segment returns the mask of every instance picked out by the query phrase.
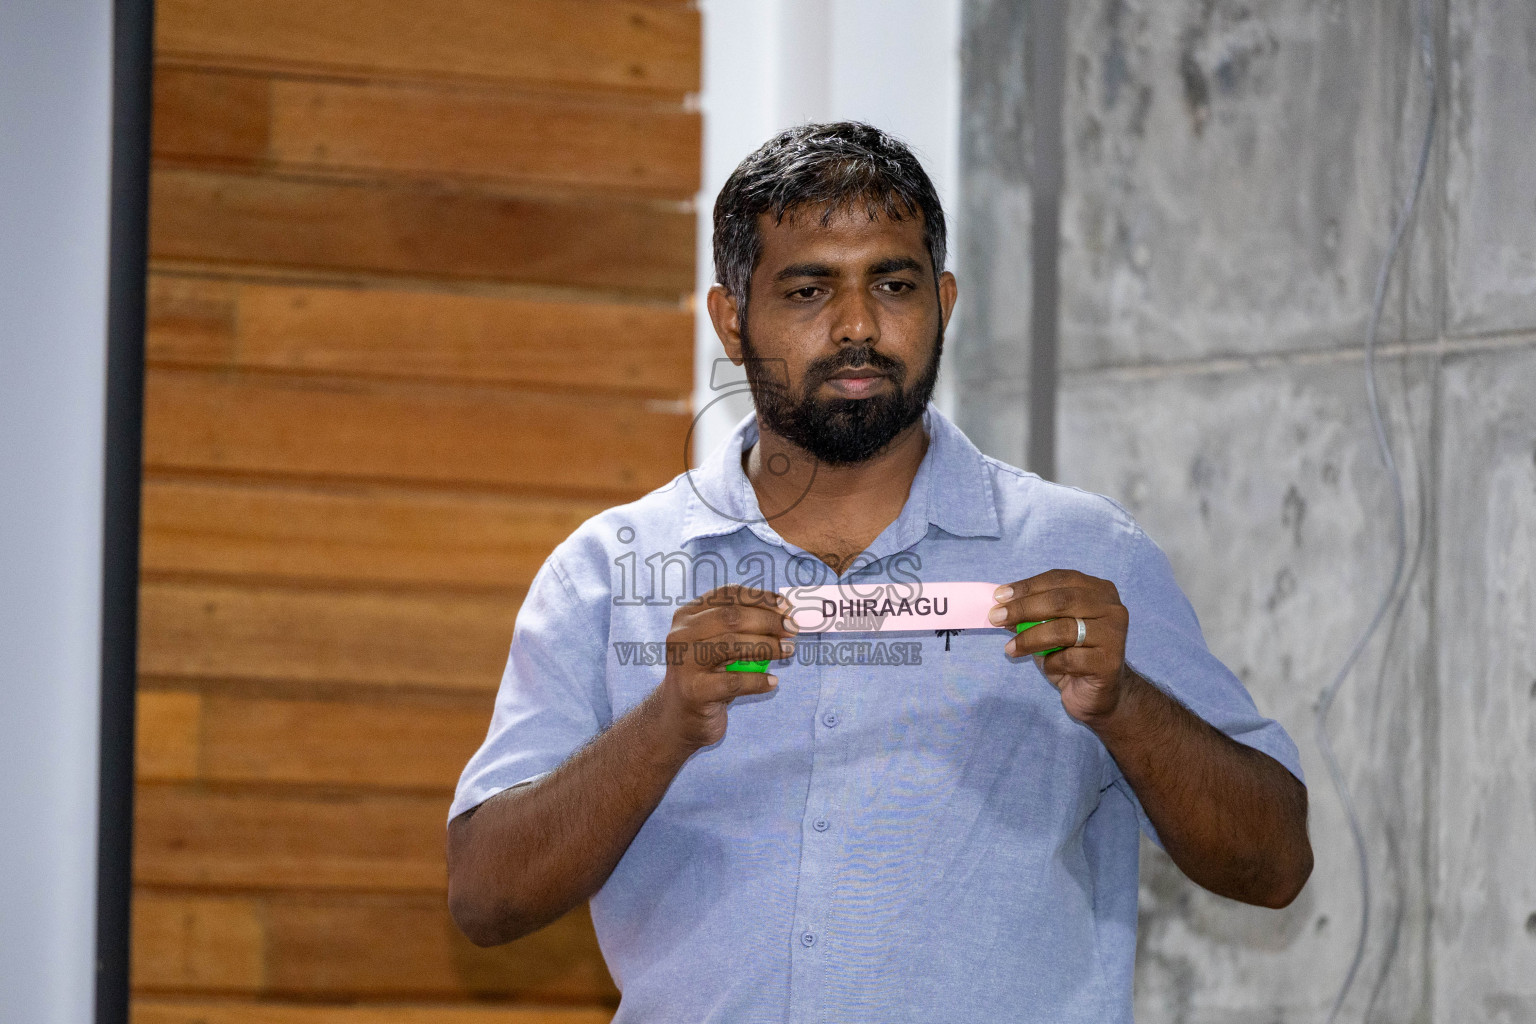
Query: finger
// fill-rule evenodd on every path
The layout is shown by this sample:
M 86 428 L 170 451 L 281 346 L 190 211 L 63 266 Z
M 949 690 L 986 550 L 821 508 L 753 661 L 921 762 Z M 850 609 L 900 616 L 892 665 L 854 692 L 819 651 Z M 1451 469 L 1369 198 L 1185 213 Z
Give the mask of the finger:
M 729 672 L 721 670 L 704 674 L 698 680 L 694 689 L 696 699 L 707 702 L 726 702 L 737 697 L 752 694 L 770 692 L 778 686 L 778 678 L 775 674 L 766 672 Z
M 799 627 L 793 623 L 789 616 L 780 612 L 777 606 L 771 608 L 751 606 L 725 605 L 699 611 L 687 621 L 686 630 L 692 636 L 700 640 L 712 639 L 726 633 L 745 632 L 782 637 L 792 636 L 799 632 Z
M 1066 569 L 1053 569 L 1008 585 L 1012 593 L 1004 597 L 999 593 L 997 600 L 1002 601 L 1059 588 L 1089 586 L 1093 584 L 1107 582 L 1078 571 Z
M 757 662 L 789 659 L 793 655 L 794 641 L 783 636 L 761 633 L 732 632 L 713 636 L 693 644 L 692 655 L 695 663 L 704 668 L 719 668 L 737 661 Z
M 787 598 L 775 592 L 737 585 L 729 585 L 716 588 L 681 606 L 674 615 L 674 626 L 681 626 L 720 611 L 761 609 L 787 616 L 792 610 Z
M 994 596 L 997 601 L 1002 602 L 1034 594 L 1062 588 L 1081 588 L 1097 593 L 1110 600 L 1118 600 L 1118 591 L 1112 581 L 1092 576 L 1075 570 L 1056 569 L 1013 583 L 999 586 Z
M 989 613 L 989 620 L 999 626 L 1011 626 L 1020 622 L 1039 621 L 1067 616 L 1087 619 L 1102 617 L 1111 606 L 1100 592 L 1086 587 L 1064 587 L 1017 597 L 994 606 Z
M 1068 647 L 1058 652 L 1034 656 L 1037 664 L 1049 680 L 1053 677 L 1064 679 L 1070 678 L 1108 680 L 1118 673 L 1117 659 L 1112 655 L 1100 649 Z
M 786 612 L 790 610 L 787 599 L 772 590 L 768 590 L 737 584 L 729 584 L 709 591 L 692 603 L 701 607 L 715 607 L 735 605 L 771 608 L 779 605 Z
M 1053 677 L 1089 677 L 1100 676 L 1103 659 L 1097 651 L 1090 651 L 1086 648 L 1062 648 L 1049 654 L 1034 654 L 1035 664 L 1046 679 Z
M 1020 596 L 1030 591 L 1030 581 L 1026 579 L 1000 584 L 993 593 L 994 602 L 1003 603 L 1017 596 Z
M 1076 643 L 1078 632 L 1076 618 L 1067 617 L 1048 620 L 1022 630 L 1008 640 L 1004 651 L 1010 656 L 1016 657 L 1055 651 L 1060 649 L 1073 647 Z

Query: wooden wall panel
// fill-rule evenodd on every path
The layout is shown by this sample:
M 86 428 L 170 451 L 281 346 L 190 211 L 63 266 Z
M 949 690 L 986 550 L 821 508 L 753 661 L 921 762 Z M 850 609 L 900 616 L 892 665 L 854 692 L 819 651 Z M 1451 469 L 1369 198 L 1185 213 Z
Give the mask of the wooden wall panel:
M 273 993 L 308 994 L 398 993 L 403 996 L 516 997 L 529 1000 L 573 1002 L 610 1002 L 617 994 L 590 942 L 591 924 L 585 908 L 518 942 L 495 949 L 478 949 L 461 936 L 448 918 L 441 897 L 410 900 L 330 903 L 319 899 L 289 903 L 274 901 L 268 909 L 268 983 Z
M 142 563 L 145 573 L 272 578 L 298 581 L 461 586 L 524 590 L 549 552 L 585 520 L 603 508 L 602 502 L 534 496 L 441 493 L 371 487 L 314 489 L 205 480 L 151 479 L 144 486 Z
M 625 104 L 479 88 L 448 89 L 393 83 L 296 79 L 204 68 L 169 67 L 155 77 L 156 157 L 177 162 L 258 166 L 319 174 L 378 174 L 434 179 L 469 179 L 625 192 L 686 200 L 699 188 L 700 115 L 694 111 L 648 103 Z
M 441 91 L 278 80 L 272 90 L 271 154 L 274 161 L 301 166 L 538 182 L 568 186 L 640 191 L 680 199 L 689 199 L 699 188 L 700 117 L 694 112 L 676 109 L 523 98 L 476 91 Z
M 255 164 L 270 157 L 271 80 L 261 76 L 162 66 L 156 69 L 153 85 L 153 157 L 190 157 L 213 163 Z
M 140 741 L 138 775 L 142 781 L 285 784 L 302 786 L 358 787 L 360 791 L 393 788 L 450 794 L 466 761 L 487 734 L 489 693 L 470 700 L 418 697 L 415 701 L 367 693 L 322 699 L 242 695 L 213 691 L 145 690 L 139 704 Z
M 453 926 L 441 896 L 264 893 L 215 897 L 144 891 L 137 902 L 133 948 L 135 987 L 145 993 L 238 994 L 315 999 L 371 998 L 418 999 L 517 999 L 531 1002 L 612 1005 L 618 996 L 591 941 L 590 917 L 584 907 L 522 940 L 494 949 L 475 948 Z
M 142 780 L 167 781 L 196 779 L 200 773 L 201 724 L 203 699 L 200 694 L 187 692 L 140 690 L 136 704 L 136 777 Z
M 289 379 L 156 369 L 147 375 L 145 401 L 146 467 L 349 480 L 369 480 L 608 493 L 623 499 L 659 485 L 683 469 L 688 417 L 639 399 L 460 388 L 454 389 L 349 380 Z
M 584 908 L 516 944 L 480 951 L 456 932 L 445 909 L 444 819 L 458 773 L 485 733 L 519 602 L 547 551 L 598 510 L 663 483 L 683 468 L 692 365 L 694 246 L 701 118 L 689 99 L 700 69 L 698 5 L 672 0 L 158 0 L 142 565 L 134 975 L 136 1024 L 584 1024 L 609 1019 L 617 999 Z
M 136 807 L 135 858 L 138 882 L 149 885 L 196 887 L 446 892 L 443 850 L 448 796 L 368 792 L 268 792 L 180 785 L 140 786 Z M 332 742 L 345 744 L 347 737 L 338 733 Z
M 139 892 L 134 899 L 132 921 L 132 983 L 136 990 L 185 990 L 201 992 L 252 992 L 261 988 L 264 971 L 264 929 L 257 901 L 184 894 L 166 895 Z
M 519 599 L 498 594 L 419 593 L 365 590 L 323 590 L 197 582 L 147 581 L 140 588 L 139 673 L 157 679 L 224 679 L 290 683 L 353 684 L 371 687 L 425 687 L 485 693 L 494 690 L 503 668 Z
M 236 267 L 499 281 L 633 291 L 662 296 L 680 296 L 693 284 L 695 239 L 691 214 L 659 204 L 509 195 L 381 183 L 303 180 L 265 175 L 165 167 L 151 178 L 150 258 Z
M 242 282 L 155 274 L 150 281 L 148 350 L 156 364 L 470 382 L 619 392 L 683 399 L 692 387 L 692 315 L 685 309 L 613 303 L 543 301 L 441 292 L 340 288 Z
M 608 0 L 436 0 L 429 9 L 408 0 L 158 0 L 155 45 L 161 60 L 273 69 L 421 76 L 432 78 L 517 80 L 552 85 L 644 90 L 676 96 L 698 89 L 700 62 L 699 12 L 687 3 Z

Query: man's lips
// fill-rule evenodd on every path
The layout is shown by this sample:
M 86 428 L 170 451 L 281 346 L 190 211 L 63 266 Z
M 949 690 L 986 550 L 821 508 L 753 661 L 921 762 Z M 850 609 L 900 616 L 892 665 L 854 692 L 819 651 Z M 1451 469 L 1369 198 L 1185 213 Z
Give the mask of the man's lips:
M 887 379 L 886 375 L 870 367 L 842 369 L 831 376 L 827 382 L 830 387 L 844 397 L 854 398 L 866 396 L 880 387 Z

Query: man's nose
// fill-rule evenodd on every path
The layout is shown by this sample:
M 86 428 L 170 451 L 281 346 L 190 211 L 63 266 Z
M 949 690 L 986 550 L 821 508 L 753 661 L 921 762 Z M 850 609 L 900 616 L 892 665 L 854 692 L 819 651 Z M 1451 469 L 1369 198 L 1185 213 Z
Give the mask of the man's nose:
M 861 289 L 853 289 L 840 294 L 834 304 L 834 317 L 832 325 L 832 340 L 839 345 L 876 345 L 879 340 L 879 326 L 871 298 Z

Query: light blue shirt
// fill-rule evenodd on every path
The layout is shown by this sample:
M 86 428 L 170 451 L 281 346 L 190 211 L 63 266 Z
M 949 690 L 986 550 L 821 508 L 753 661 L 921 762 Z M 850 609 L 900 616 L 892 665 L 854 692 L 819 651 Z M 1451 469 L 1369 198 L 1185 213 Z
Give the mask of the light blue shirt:
M 622 994 L 618 1022 L 1129 1022 L 1137 919 L 1138 828 L 1154 834 L 1135 796 L 1096 735 L 1069 717 L 1031 659 L 1007 659 L 1004 630 L 800 635 L 794 663 L 777 663 L 778 690 L 732 704 L 725 739 L 689 759 L 590 906 L 603 953 Z M 665 673 L 664 641 L 677 605 L 728 581 L 768 587 L 863 581 L 1013 581 L 1065 567 L 1113 581 L 1130 613 L 1127 660 L 1139 672 L 1236 740 L 1270 755 L 1301 779 L 1297 748 L 1278 724 L 1260 715 L 1241 683 L 1210 653 L 1163 552 L 1108 498 L 1051 483 L 982 455 L 951 422 L 931 406 L 924 421 L 931 441 L 901 514 L 841 579 L 763 522 L 740 456 L 757 438 L 750 417 L 704 465 L 633 503 L 608 510 L 585 523 L 546 560 L 521 608 L 487 740 L 464 770 L 450 816 L 553 769 L 648 695 Z

